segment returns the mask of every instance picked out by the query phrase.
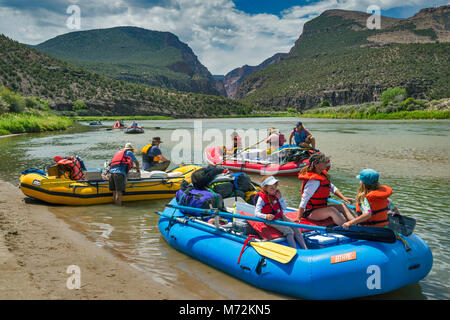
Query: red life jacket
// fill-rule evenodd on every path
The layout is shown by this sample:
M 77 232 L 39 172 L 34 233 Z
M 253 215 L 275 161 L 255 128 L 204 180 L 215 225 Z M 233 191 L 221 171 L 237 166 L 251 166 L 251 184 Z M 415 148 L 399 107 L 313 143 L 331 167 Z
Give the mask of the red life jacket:
M 378 189 L 370 192 L 365 195 L 369 203 L 372 213 L 371 217 L 367 220 L 359 224 L 363 226 L 383 227 L 389 224 L 388 211 L 389 211 L 388 204 L 388 198 L 392 193 L 392 189 L 388 186 L 382 186 Z M 359 203 L 356 203 L 356 212 L 358 216 L 362 214 L 362 211 L 360 210 Z
M 118 151 L 114 156 L 110 164 L 111 169 L 113 167 L 120 166 L 121 164 L 125 164 L 127 165 L 126 172 L 128 173 L 131 168 L 132 168 L 133 164 L 132 158 L 129 156 L 125 155 L 125 152 L 129 149 L 125 149 Z
M 330 183 L 327 176 L 327 172 L 325 170 L 319 174 L 313 172 L 299 173 L 298 176 L 299 179 L 304 180 L 301 187 L 301 191 L 302 195 L 306 184 L 310 180 L 320 180 L 320 186 L 313 195 L 308 202 L 306 207 L 306 211 L 309 211 L 327 206 L 327 201 L 330 195 L 331 188 Z
M 57 164 L 61 165 L 65 165 L 69 170 L 69 178 L 73 180 L 83 180 L 85 177 L 82 170 L 81 164 L 79 160 L 71 156 L 69 156 L 57 161 Z
M 265 204 L 261 209 L 261 213 L 266 214 L 272 214 L 275 216 L 274 219 L 282 219 L 283 215 L 283 211 L 280 204 L 279 200 L 277 197 L 271 196 L 265 193 L 264 191 L 260 190 L 256 196 L 255 199 L 255 204 L 257 201 L 258 197 L 261 197 Z

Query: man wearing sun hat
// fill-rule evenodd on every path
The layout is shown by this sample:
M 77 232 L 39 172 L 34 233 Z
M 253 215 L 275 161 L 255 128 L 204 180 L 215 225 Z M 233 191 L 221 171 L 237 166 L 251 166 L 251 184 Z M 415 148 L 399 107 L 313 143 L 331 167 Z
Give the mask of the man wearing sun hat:
M 143 164 L 143 170 L 149 171 L 153 171 L 158 170 L 165 171 L 170 164 L 170 161 L 163 156 L 159 146 L 162 142 L 160 137 L 152 137 L 152 143 L 143 147 L 141 151 Z
M 139 163 L 133 153 L 137 151 L 130 143 L 126 143 L 125 148 L 117 152 L 114 156 L 110 164 L 110 169 L 109 171 L 111 175 L 109 181 L 109 190 L 113 192 L 113 197 L 115 205 L 121 206 L 122 195 L 126 188 L 127 180 L 127 174 L 134 164 L 137 172 L 140 173 Z

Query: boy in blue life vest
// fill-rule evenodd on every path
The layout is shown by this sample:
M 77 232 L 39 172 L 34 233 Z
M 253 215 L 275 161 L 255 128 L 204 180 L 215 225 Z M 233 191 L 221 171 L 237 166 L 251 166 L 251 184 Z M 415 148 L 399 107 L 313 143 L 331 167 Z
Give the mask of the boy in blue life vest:
M 295 145 L 302 147 L 311 147 L 315 150 L 315 139 L 308 130 L 304 128 L 302 122 L 297 122 L 296 126 L 291 133 L 289 139 L 289 145 L 293 144 L 292 143 L 292 138 L 294 138 Z

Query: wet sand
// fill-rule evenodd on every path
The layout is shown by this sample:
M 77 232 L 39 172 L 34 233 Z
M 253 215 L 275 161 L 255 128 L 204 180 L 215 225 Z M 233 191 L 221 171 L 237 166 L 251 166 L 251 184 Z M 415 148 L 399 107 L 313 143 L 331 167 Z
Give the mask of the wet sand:
M 66 223 L 54 216 L 45 206 L 29 204 L 24 201 L 24 197 L 18 188 L 0 180 L 0 300 L 9 299 L 159 299 L 199 299 L 196 293 L 183 288 L 173 289 L 156 282 L 148 275 L 139 271 L 110 252 L 99 247 L 75 231 L 70 229 Z M 67 273 L 67 268 L 72 265 L 78 266 L 80 271 L 80 289 L 68 289 L 67 280 L 75 275 Z M 69 286 L 77 283 L 69 281 Z

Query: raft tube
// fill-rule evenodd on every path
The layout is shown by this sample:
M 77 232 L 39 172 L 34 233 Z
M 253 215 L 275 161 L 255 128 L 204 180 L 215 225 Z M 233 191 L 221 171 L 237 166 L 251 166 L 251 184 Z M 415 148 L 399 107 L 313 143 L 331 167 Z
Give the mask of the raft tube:
M 309 250 L 297 249 L 297 253 L 291 261 L 284 264 L 258 254 L 252 246 L 247 246 L 243 252 L 239 263 L 237 263 L 244 243 L 247 237 L 188 217 L 176 209 L 167 207 L 160 213 L 159 230 L 168 243 L 176 249 L 204 263 L 262 289 L 305 299 L 345 299 L 370 296 L 389 292 L 420 281 L 428 274 L 432 266 L 432 256 L 430 248 L 420 237 L 414 234 L 404 238 L 412 250 L 407 251 L 404 244 L 398 240 L 394 243 L 385 243 L 351 239 L 341 235 L 329 234 L 320 234 L 316 231 L 303 233 Z M 318 237 L 326 240 L 317 243 Z M 284 239 L 279 244 L 287 245 Z M 174 198 L 170 204 L 177 204 Z
M 261 160 L 241 159 L 237 160 L 233 159 L 228 159 L 223 162 L 223 153 L 221 147 L 210 147 L 205 150 L 205 159 L 210 164 L 218 164 L 232 171 L 239 171 L 264 175 L 291 176 L 296 176 L 298 173 L 306 164 L 305 162 L 288 162 L 283 164 L 275 163 L 270 163 L 269 161 Z
M 124 133 L 131 134 L 137 134 L 144 133 L 144 129 L 141 127 L 131 127 L 127 128 L 124 132 Z
M 53 177 L 37 172 L 22 174 L 20 178 L 20 188 L 24 195 L 49 203 L 67 205 L 91 205 L 109 203 L 113 203 L 112 193 L 109 189 L 109 183 L 107 180 L 85 181 L 76 181 L 68 179 L 61 179 Z M 192 172 L 202 167 L 191 165 L 187 166 L 181 166 L 171 171 L 166 178 L 128 179 L 125 192 L 123 194 L 122 201 L 139 201 L 144 200 L 167 199 L 174 197 L 176 191 L 180 189 L 183 178 L 189 182 Z

